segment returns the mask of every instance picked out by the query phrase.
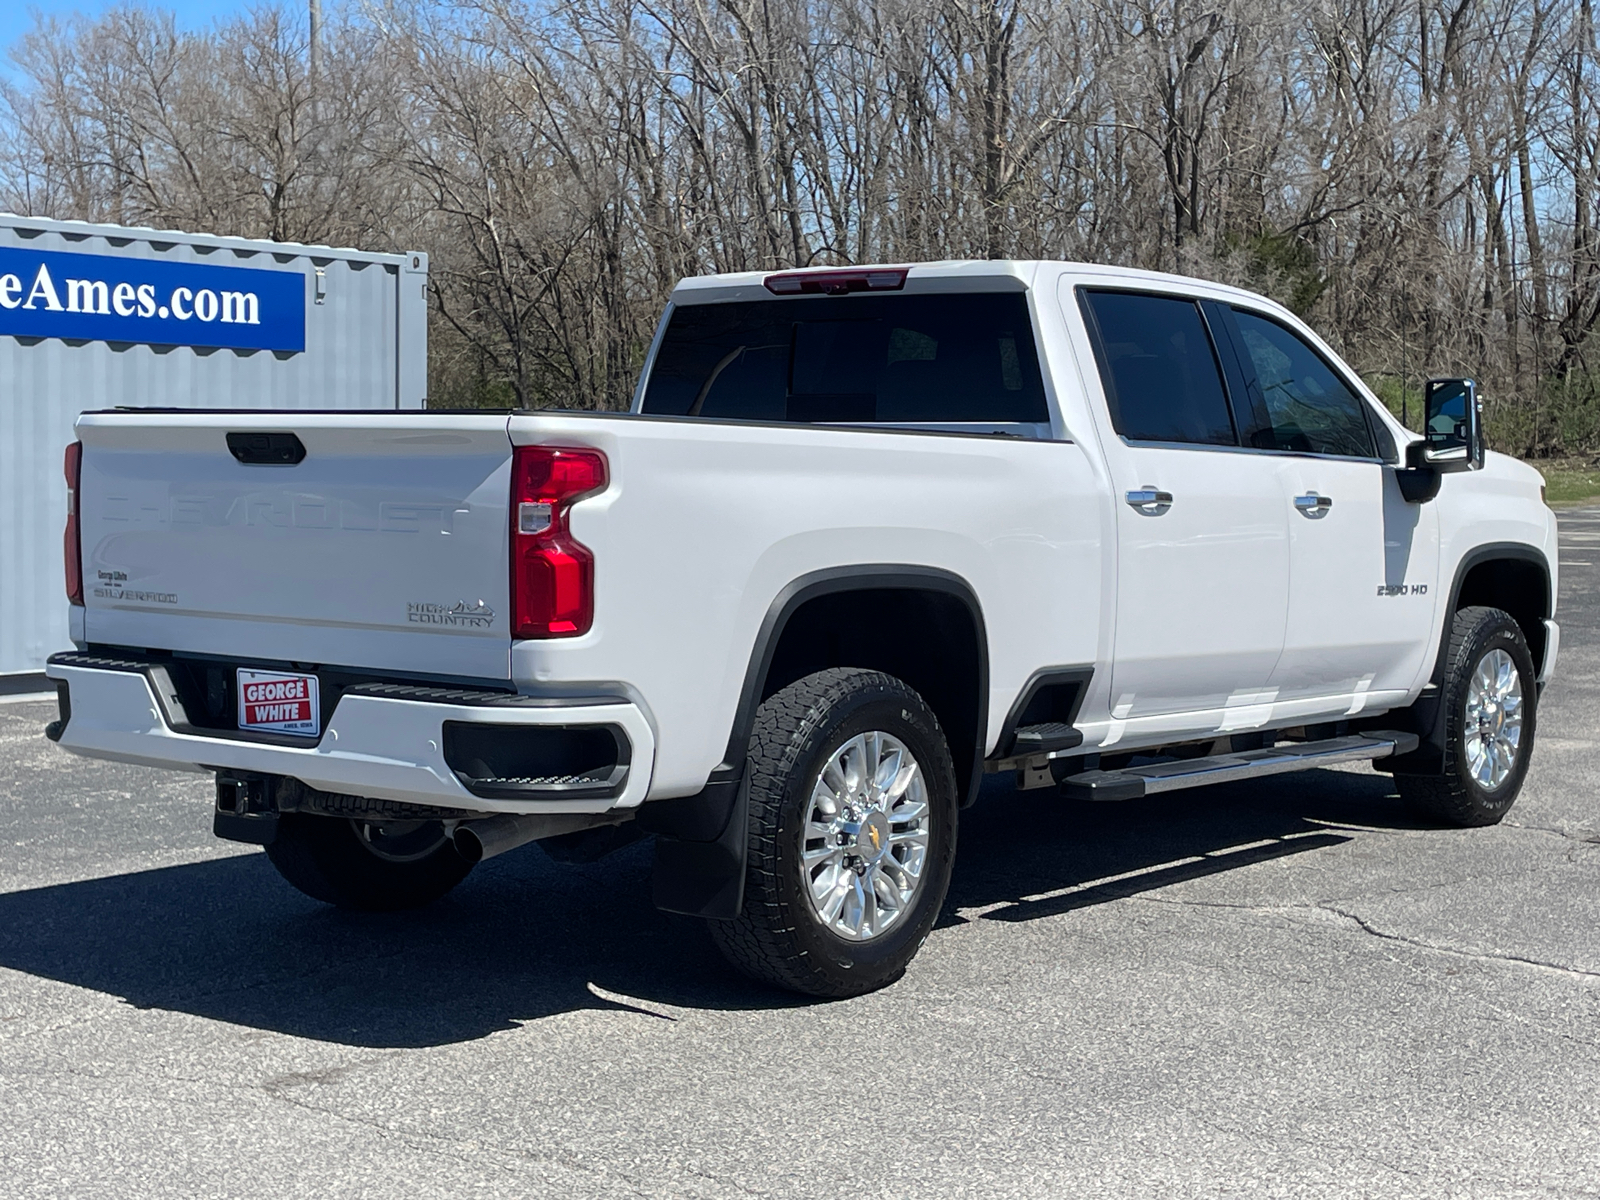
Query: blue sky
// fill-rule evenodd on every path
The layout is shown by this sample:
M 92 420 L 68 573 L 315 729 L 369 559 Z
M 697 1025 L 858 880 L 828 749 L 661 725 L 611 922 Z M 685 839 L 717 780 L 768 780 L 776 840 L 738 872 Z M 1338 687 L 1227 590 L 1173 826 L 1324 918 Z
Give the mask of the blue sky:
M 63 17 L 76 13 L 95 15 L 112 6 L 111 0 L 27 0 L 0 0 L 0 47 L 7 51 L 25 33 L 32 28 L 34 12 Z M 227 16 L 249 8 L 248 0 L 166 0 L 149 6 L 175 11 L 181 28 L 191 29 L 208 27 L 218 16 Z M 332 6 L 324 3 L 325 10 Z

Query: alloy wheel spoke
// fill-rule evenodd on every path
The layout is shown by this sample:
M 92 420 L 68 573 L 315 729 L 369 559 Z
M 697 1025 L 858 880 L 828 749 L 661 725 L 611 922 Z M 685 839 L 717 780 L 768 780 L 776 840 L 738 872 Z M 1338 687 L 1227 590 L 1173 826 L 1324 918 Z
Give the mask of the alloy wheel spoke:
M 879 873 L 875 873 L 872 885 L 875 924 L 879 927 L 885 927 L 897 918 L 902 906 L 903 894 L 893 881 Z
M 863 920 L 861 934 L 862 938 L 870 938 L 881 930 L 883 917 L 880 906 L 879 898 L 873 877 L 873 872 L 869 871 L 860 878 L 863 909 Z
M 914 760 L 909 760 L 900 767 L 885 790 L 885 797 L 893 804 L 908 795 L 919 797 L 922 790 L 920 767 Z
M 902 864 L 891 856 L 887 856 L 879 862 L 874 873 L 877 881 L 883 882 L 894 894 L 894 903 L 897 908 L 900 895 L 909 891 L 914 882 L 905 872 Z
M 849 790 L 842 763 L 842 754 L 835 754 L 825 763 L 814 790 L 814 795 L 824 792 L 835 798 L 847 794 Z
M 818 910 L 824 921 L 830 925 L 840 920 L 846 903 L 851 893 L 851 880 L 853 876 L 848 872 L 841 871 L 836 873 L 831 886 L 818 898 L 813 890 L 814 903 L 819 898 Z
M 889 812 L 889 819 L 894 824 L 903 824 L 908 822 L 921 820 L 928 813 L 928 805 L 920 799 L 914 800 L 907 799 L 894 807 Z
M 902 748 L 897 745 L 892 747 L 884 747 L 881 758 L 877 760 L 874 766 L 873 789 L 880 795 L 890 792 L 897 780 L 906 757 Z
M 822 777 L 818 779 L 812 791 L 811 802 L 811 810 L 829 819 L 836 817 L 841 810 L 840 791 L 827 777 L 828 772 L 825 770 Z
M 851 882 L 850 903 L 847 907 L 854 917 L 850 922 L 850 929 L 858 938 L 871 932 L 867 924 L 868 918 L 868 891 L 860 875 L 853 874 Z
M 803 861 L 808 870 L 813 869 L 820 863 L 833 861 L 842 858 L 843 849 L 834 843 L 813 849 L 807 849 L 803 851 Z
M 890 841 L 891 848 L 901 847 L 926 849 L 928 842 L 928 835 L 925 829 L 891 832 Z
M 1501 743 L 1497 741 L 1492 744 L 1490 752 L 1491 774 L 1491 787 L 1498 787 L 1510 773 L 1514 764 L 1514 757 Z

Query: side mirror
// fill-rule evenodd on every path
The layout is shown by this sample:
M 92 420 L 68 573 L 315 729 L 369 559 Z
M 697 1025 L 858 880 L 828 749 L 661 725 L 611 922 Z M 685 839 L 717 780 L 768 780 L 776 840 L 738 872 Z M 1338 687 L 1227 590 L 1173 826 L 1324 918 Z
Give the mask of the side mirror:
M 1411 503 L 1426 503 L 1438 494 L 1443 473 L 1480 469 L 1484 462 L 1481 402 L 1474 381 L 1469 379 L 1436 379 L 1427 381 L 1424 398 L 1424 438 L 1407 446 L 1405 465 L 1397 470 L 1397 480 L 1404 499 Z
M 1427 381 L 1424 400 L 1424 437 L 1418 466 L 1430 466 L 1445 472 L 1480 469 L 1485 459 L 1482 438 L 1481 401 L 1474 381 L 1469 379 L 1435 379 Z

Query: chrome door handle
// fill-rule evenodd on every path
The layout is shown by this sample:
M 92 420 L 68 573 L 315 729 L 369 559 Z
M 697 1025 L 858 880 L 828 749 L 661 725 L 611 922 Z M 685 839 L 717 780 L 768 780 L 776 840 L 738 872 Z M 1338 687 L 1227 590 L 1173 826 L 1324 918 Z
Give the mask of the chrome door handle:
M 1294 497 L 1294 504 L 1297 510 L 1303 515 L 1310 518 L 1318 518 L 1326 515 L 1333 505 L 1332 498 L 1313 493 Z
M 1128 491 L 1125 498 L 1129 505 L 1141 511 L 1159 510 L 1163 512 L 1173 504 L 1174 497 L 1170 492 L 1149 488 L 1143 488 Z

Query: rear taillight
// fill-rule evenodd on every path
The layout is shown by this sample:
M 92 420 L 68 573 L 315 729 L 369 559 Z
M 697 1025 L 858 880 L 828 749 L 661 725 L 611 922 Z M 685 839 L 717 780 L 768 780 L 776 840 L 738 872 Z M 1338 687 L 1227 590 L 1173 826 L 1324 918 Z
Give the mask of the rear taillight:
M 549 638 L 581 635 L 590 629 L 594 617 L 593 554 L 571 536 L 567 523 L 571 503 L 606 486 L 607 464 L 604 454 L 594 450 L 530 446 L 514 448 L 512 470 L 512 552 L 511 573 L 513 638 Z
M 81 546 L 78 505 L 82 452 L 82 444 L 75 441 L 66 447 L 64 458 L 64 470 L 67 486 L 67 517 L 64 535 L 64 563 L 66 592 L 71 604 L 84 605 Z

